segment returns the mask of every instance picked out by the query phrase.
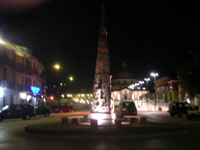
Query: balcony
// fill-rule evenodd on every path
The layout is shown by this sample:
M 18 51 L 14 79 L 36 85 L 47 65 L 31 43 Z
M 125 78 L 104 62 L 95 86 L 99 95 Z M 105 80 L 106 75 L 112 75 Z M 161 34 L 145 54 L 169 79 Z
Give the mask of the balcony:
M 37 73 L 39 72 L 35 69 L 32 69 L 31 66 L 28 66 L 16 63 L 14 60 L 10 60 L 6 55 L 5 57 L 1 56 L 0 59 L 0 63 L 2 66 L 6 66 L 12 69 L 17 72 L 24 74 L 30 75 L 34 75 L 32 74 L 39 76 L 41 78 L 43 77 Z

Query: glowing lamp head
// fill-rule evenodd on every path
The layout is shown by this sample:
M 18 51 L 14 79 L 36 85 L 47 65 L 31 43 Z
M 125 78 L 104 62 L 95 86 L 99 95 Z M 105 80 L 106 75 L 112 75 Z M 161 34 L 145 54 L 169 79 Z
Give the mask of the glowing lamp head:
M 71 81 L 75 80 L 74 79 L 73 76 L 70 76 L 69 79 Z
M 20 98 L 22 99 L 26 99 L 27 96 L 26 93 L 20 93 Z
M 0 45 L 6 44 L 7 43 L 0 38 Z
M 150 81 L 150 78 L 145 78 L 143 79 L 147 82 Z
M 35 95 L 39 94 L 40 90 L 40 88 L 38 87 L 31 86 L 31 90 L 34 95 Z
M 30 101 L 32 97 L 31 95 L 27 95 L 27 101 Z
M 158 73 L 156 73 L 152 72 L 150 75 L 155 78 L 156 77 L 158 76 Z
M 50 96 L 50 99 L 53 100 L 54 100 L 54 96 Z
M 61 66 L 59 64 L 55 64 L 53 67 L 54 69 L 59 70 L 60 70 Z

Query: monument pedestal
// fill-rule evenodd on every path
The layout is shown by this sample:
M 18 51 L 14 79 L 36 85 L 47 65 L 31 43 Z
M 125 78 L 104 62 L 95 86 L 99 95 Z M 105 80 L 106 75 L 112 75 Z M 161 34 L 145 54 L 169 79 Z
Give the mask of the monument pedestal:
M 90 121 L 92 125 L 92 122 L 95 122 L 92 120 L 96 120 L 97 121 L 97 125 L 113 125 L 114 123 L 115 118 L 115 114 L 107 113 L 92 113 L 88 115 L 88 118 Z

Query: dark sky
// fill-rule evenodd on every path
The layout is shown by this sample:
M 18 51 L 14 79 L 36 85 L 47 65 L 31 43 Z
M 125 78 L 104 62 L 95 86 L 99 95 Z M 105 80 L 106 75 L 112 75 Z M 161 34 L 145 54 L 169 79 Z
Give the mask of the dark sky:
M 3 37 L 17 44 L 25 46 L 32 50 L 32 54 L 38 58 L 44 65 L 46 69 L 47 80 L 49 84 L 56 80 L 61 80 L 66 76 L 71 74 L 75 76 L 75 83 L 77 88 L 92 88 L 93 84 L 95 64 L 97 51 L 98 33 L 100 17 L 101 1 L 95 0 L 38 0 L 38 3 L 31 3 L 22 5 L 25 0 L 19 0 L 19 5 L 13 0 L 8 0 L 5 5 L 5 0 L 0 0 L 0 32 Z M 162 76 L 164 75 L 175 76 L 175 69 L 182 63 L 185 52 L 190 49 L 197 49 L 200 47 L 199 43 L 200 31 L 199 12 L 198 3 L 187 1 L 176 2 L 172 0 L 150 0 L 146 1 L 142 0 L 137 1 L 123 0 L 125 1 L 106 0 L 105 5 L 106 21 L 109 37 L 109 45 L 111 69 L 112 75 L 120 71 L 122 62 L 126 61 L 128 65 L 128 70 L 134 74 L 136 78 L 143 78 L 148 76 L 150 71 L 156 71 Z M 56 73 L 50 68 L 56 60 L 63 65 L 62 71 Z

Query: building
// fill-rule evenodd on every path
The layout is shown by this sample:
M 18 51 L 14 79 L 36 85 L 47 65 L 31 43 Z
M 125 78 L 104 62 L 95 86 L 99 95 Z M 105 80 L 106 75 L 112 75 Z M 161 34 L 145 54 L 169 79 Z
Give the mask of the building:
M 168 99 L 167 100 L 168 92 L 168 85 L 169 77 L 165 76 L 163 77 L 162 77 L 154 81 L 156 94 L 157 94 L 157 100 L 163 100 L 167 101 Z
M 118 105 L 120 101 L 127 100 L 132 100 L 136 102 L 137 101 L 142 99 L 144 97 L 142 96 L 149 93 L 149 92 L 145 90 L 133 90 L 126 88 L 118 91 L 113 91 L 112 93 L 112 97 L 114 101 L 114 104 L 117 105 Z
M 0 92 L 1 90 L 0 99 L 0 108 L 8 104 L 22 104 L 29 103 L 37 106 L 39 98 L 40 99 L 42 99 L 40 95 L 45 94 L 45 83 L 43 75 L 44 67 L 38 60 L 38 59 L 33 56 L 29 53 L 27 48 L 19 46 L 16 45 L 9 42 L 2 43 L 1 41 L 0 46 Z M 35 92 L 39 92 L 40 96 L 36 96 Z M 32 86 L 32 91 L 31 89 Z
M 156 92 L 157 93 L 159 93 L 163 91 L 164 92 L 168 92 L 168 85 L 169 77 L 165 76 L 163 77 L 162 77 L 154 81 Z
M 124 62 L 123 64 L 122 62 L 121 70 L 122 71 L 113 76 L 112 81 L 112 91 L 119 91 L 123 89 L 128 88 L 129 85 L 133 84 L 138 82 L 138 80 L 134 78 L 133 74 L 127 71 L 129 69 L 127 69 L 128 67 L 126 62 Z
M 178 80 L 170 80 L 168 83 L 168 91 L 171 92 L 179 92 L 179 86 L 180 84 Z
M 136 88 L 132 89 L 129 88 L 130 85 L 137 83 L 139 83 L 139 80 L 134 77 L 132 73 L 128 72 L 128 67 L 126 62 L 123 62 L 121 66 L 121 72 L 120 72 L 113 76 L 112 81 L 112 93 L 111 93 L 114 104 L 115 105 L 117 106 L 118 105 L 120 101 L 127 100 L 131 100 L 135 102 L 136 103 L 136 107 L 139 108 L 139 103 L 144 97 L 144 95 L 149 93 L 150 92 L 145 89 L 146 88 L 142 88 L 142 85 L 140 85 Z
M 174 101 L 184 101 L 186 100 L 186 96 L 184 91 L 181 86 L 179 81 L 177 80 L 170 80 L 169 77 L 163 76 L 165 77 L 162 77 L 154 81 L 155 85 L 156 92 L 157 96 L 157 100 Z

